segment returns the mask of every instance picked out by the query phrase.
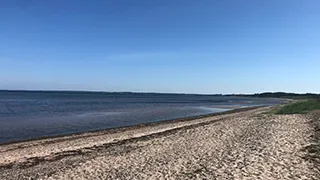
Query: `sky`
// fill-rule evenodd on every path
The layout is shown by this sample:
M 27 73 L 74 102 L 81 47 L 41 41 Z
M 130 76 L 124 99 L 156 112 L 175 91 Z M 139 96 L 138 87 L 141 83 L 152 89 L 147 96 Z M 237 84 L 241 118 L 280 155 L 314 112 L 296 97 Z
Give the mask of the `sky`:
M 197 93 L 211 94 L 272 92 L 280 91 L 302 93 L 306 92 L 320 93 L 320 0 L 168 0 L 65 0 L 0 0 L 0 89 L 47 90 L 129 91 L 140 92 Z

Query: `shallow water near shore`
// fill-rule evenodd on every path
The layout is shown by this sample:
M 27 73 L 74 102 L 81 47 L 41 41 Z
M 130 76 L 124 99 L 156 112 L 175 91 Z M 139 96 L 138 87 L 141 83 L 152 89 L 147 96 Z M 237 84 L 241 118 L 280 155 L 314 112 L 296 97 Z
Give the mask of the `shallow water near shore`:
M 275 99 L 249 98 L 245 97 L 220 96 L 198 95 L 165 94 L 143 93 L 126 93 L 60 92 L 56 91 L 46 92 L 34 91 L 30 92 L 26 91 L 0 91 L 0 143 L 3 143 L 50 136 L 60 135 L 120 127 L 160 121 L 221 112 L 236 108 L 264 105 L 272 105 L 281 103 L 281 100 Z

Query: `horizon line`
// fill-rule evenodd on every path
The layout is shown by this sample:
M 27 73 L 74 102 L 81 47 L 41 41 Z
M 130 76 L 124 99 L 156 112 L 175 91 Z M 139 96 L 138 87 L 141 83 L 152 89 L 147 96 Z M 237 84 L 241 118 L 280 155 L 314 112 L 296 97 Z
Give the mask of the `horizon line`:
M 147 92 L 129 91 L 109 91 L 89 90 L 41 90 L 37 89 L 33 90 L 13 89 L 0 89 L 0 92 L 5 92 L 3 91 L 12 92 L 65 92 L 84 93 L 121 93 L 126 94 L 124 93 L 131 94 L 168 94 L 187 95 L 194 95 L 221 96 L 230 96 L 234 95 L 237 96 L 244 95 L 242 96 L 251 95 L 256 95 L 270 93 L 276 94 L 275 93 L 295 94 L 300 95 L 309 94 L 320 95 L 319 93 L 297 93 L 291 92 L 277 91 L 273 91 L 254 93 L 236 93 L 238 94 L 232 93 L 225 93 L 227 94 L 221 93 L 210 94 L 200 93 L 191 93 L 171 92 L 151 92 L 145 91 Z

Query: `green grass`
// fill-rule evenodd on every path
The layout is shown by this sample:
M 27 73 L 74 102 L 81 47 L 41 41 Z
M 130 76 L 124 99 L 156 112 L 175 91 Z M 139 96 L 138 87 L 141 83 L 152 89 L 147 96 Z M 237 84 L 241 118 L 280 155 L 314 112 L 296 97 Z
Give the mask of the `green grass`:
M 285 105 L 276 110 L 275 114 L 305 114 L 311 111 L 316 110 L 320 110 L 320 99 L 309 99 L 311 100 L 307 100 L 296 102 L 291 104 Z

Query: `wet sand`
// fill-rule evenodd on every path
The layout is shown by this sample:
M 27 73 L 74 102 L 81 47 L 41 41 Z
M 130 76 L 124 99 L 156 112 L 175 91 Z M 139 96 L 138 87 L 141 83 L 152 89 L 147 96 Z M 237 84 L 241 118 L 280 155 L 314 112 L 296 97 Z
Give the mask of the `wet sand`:
M 302 115 L 274 115 L 267 113 L 271 107 L 261 107 L 218 114 L 213 116 L 206 116 L 169 121 L 125 128 L 44 139 L 0 145 L 0 179 L 131 179 L 318 179 L 317 175 L 319 171 L 308 161 L 303 158 L 306 152 L 301 149 L 310 144 L 312 131 L 307 117 Z

